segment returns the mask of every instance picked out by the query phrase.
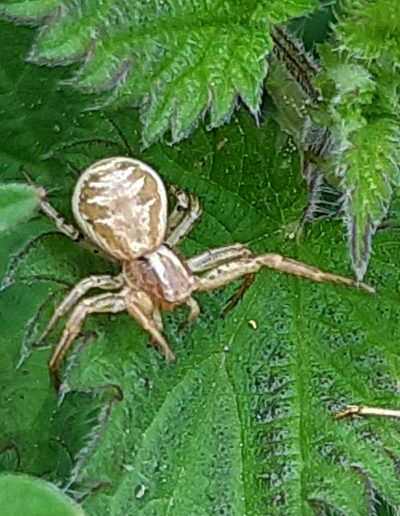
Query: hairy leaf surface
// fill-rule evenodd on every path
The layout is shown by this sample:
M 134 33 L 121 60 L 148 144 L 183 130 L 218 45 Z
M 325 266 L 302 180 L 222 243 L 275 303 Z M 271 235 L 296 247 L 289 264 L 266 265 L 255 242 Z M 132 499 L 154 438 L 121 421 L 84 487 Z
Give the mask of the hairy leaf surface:
M 338 513 L 368 515 L 377 499 L 397 508 L 400 504 L 398 465 L 400 451 L 398 423 L 382 418 L 334 420 L 332 413 L 354 403 L 395 408 L 398 403 L 399 281 L 399 235 L 394 231 L 378 232 L 367 280 L 379 289 L 376 296 L 338 286 L 312 283 L 270 271 L 261 271 L 237 307 L 224 318 L 223 309 L 238 285 L 198 295 L 203 314 L 191 328 L 180 329 L 186 315 L 185 308 L 164 316 L 166 334 L 179 360 L 169 365 L 127 314 L 91 316 L 63 368 L 64 394 L 61 404 L 49 383 L 46 364 L 52 347 L 59 337 L 62 323 L 49 335 L 45 347 L 35 349 L 33 343 L 49 319 L 56 304 L 76 281 L 91 274 L 116 273 L 117 267 L 58 233 L 43 216 L 38 216 L 0 239 L 0 275 L 5 279 L 0 297 L 0 386 L 0 468 L 5 471 L 21 471 L 41 476 L 65 487 L 69 493 L 82 500 L 87 515 L 229 514 L 233 515 Z M 30 109 L 15 96 L 0 104 L 2 109 L 22 113 L 14 122 L 21 135 L 22 155 L 10 136 L 0 141 L 3 180 L 17 180 L 22 165 L 38 183 L 48 188 L 50 200 L 71 223 L 69 199 L 80 170 L 97 158 L 128 153 L 147 161 L 167 180 L 199 196 L 204 211 L 201 221 L 180 248 L 185 257 L 233 241 L 246 243 L 256 252 L 276 251 L 334 272 L 350 274 L 345 264 L 346 244 L 339 225 L 322 221 L 304 231 L 301 241 L 291 238 L 305 195 L 298 174 L 298 156 L 290 147 L 281 148 L 278 126 L 266 120 L 257 129 L 248 115 L 240 113 L 229 124 L 211 133 L 200 127 L 191 138 L 173 148 L 157 144 L 140 153 L 140 119 L 129 111 L 69 117 L 85 104 L 78 96 L 71 100 L 59 93 L 59 113 L 68 112 L 56 142 L 52 131 L 46 143 L 45 132 L 33 116 L 30 132 L 23 132 Z M 59 71 L 48 72 L 50 90 L 32 80 L 32 67 L 28 65 L 17 73 L 11 67 L 2 74 L 34 99 L 55 95 L 52 81 Z M 42 119 L 56 120 L 51 102 L 40 111 Z M 1 133 L 8 135 L 8 119 L 0 118 Z M 41 142 L 38 154 L 31 142 Z
M 378 120 L 365 125 L 355 132 L 351 140 L 351 146 L 343 155 L 341 161 L 344 176 L 341 184 L 346 190 L 347 194 L 344 205 L 349 233 L 350 252 L 353 262 L 353 267 L 359 280 L 364 277 L 369 259 L 371 248 L 371 238 L 386 214 L 392 195 L 392 184 L 398 185 L 400 181 L 397 149 L 396 148 L 400 142 L 396 137 L 397 129 L 390 120 Z
M 400 18 L 398 10 L 398 5 L 390 0 L 379 0 L 372 2 L 365 0 L 359 0 L 356 2 L 345 0 L 342 5 L 342 9 L 346 14 L 336 30 L 346 49 L 352 49 L 355 54 L 362 55 L 369 59 L 385 59 L 389 58 L 397 67 L 400 63 L 400 42 L 398 36 L 400 29 Z M 357 26 L 357 30 L 353 29 Z
M 105 92 L 101 102 L 131 104 L 140 104 L 144 124 L 143 141 L 149 144 L 168 131 L 173 142 L 182 139 L 208 111 L 210 128 L 218 126 L 228 120 L 239 98 L 254 116 L 258 116 L 261 99 L 262 82 L 267 72 L 265 57 L 271 47 L 269 32 L 271 24 L 280 23 L 315 7 L 315 0 L 285 1 L 262 1 L 246 0 L 243 4 L 235 1 L 203 1 L 188 2 L 155 0 L 151 2 L 115 0 L 70 1 L 66 2 L 50 0 L 44 2 L 30 1 L 0 3 L 0 16 L 33 23 L 34 19 L 41 28 L 30 54 L 30 60 L 35 63 L 54 65 L 80 61 L 81 67 L 69 82 L 87 92 Z
M 344 194 L 344 218 L 348 229 L 350 254 L 356 276 L 360 281 L 366 272 L 371 250 L 371 238 L 386 215 L 390 203 L 393 187 L 399 185 L 399 158 L 400 84 L 396 68 L 398 64 L 396 29 L 399 22 L 398 14 L 393 13 L 394 5 L 381 0 L 372 4 L 368 2 L 344 3 L 342 15 L 336 27 L 336 38 L 320 49 L 323 68 L 316 81 L 324 97 L 324 101 L 315 118 L 331 130 L 333 140 L 331 154 L 322 169 L 328 178 L 338 182 Z M 360 29 L 354 30 L 355 18 Z M 386 45 L 380 40 L 384 37 Z

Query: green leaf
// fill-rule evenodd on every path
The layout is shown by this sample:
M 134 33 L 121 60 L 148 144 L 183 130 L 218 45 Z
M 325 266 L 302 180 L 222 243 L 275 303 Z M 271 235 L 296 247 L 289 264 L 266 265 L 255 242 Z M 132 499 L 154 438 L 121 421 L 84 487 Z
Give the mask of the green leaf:
M 370 60 L 385 60 L 389 58 L 397 67 L 400 63 L 400 44 L 398 36 L 400 29 L 400 18 L 398 9 L 398 5 L 390 0 L 377 0 L 373 2 L 366 0 L 359 0 L 355 2 L 348 0 L 344 0 L 342 8 L 346 15 L 336 30 L 343 46 L 347 49 L 351 49 L 355 56 L 359 57 L 361 55 Z M 353 29 L 357 26 L 357 30 Z
M 199 0 L 190 3 L 174 0 L 166 3 L 160 0 L 153 2 L 114 0 L 102 0 L 58 2 L 49 1 L 39 6 L 36 0 L 22 2 L 0 3 L 0 15 L 20 21 L 38 19 L 38 23 L 44 14 L 51 16 L 51 24 L 46 18 L 30 53 L 30 61 L 40 64 L 64 64 L 85 60 L 70 82 L 84 91 L 105 93 L 101 100 L 114 104 L 140 104 L 144 126 L 143 139 L 147 145 L 169 131 L 172 143 L 182 139 L 210 111 L 210 128 L 218 126 L 228 120 L 239 98 L 255 117 L 259 114 L 263 82 L 267 72 L 265 57 L 271 48 L 269 27 L 315 8 L 316 0 L 307 0 L 282 2 L 277 0 L 258 2 L 248 0 L 242 5 L 233 0 L 210 2 Z
M 355 132 L 349 143 L 349 147 L 338 160 L 343 165 L 343 177 L 341 185 L 347 193 L 344 206 L 347 219 L 349 234 L 350 252 L 357 278 L 362 279 L 366 271 L 371 249 L 371 238 L 387 213 L 392 194 L 392 184 L 398 186 L 400 182 L 399 163 L 400 156 L 398 151 L 400 140 L 397 126 L 390 120 L 377 120 L 365 125 Z
M 30 186 L 21 184 L 0 184 L 0 232 L 8 231 L 29 218 L 33 215 L 39 203 L 40 195 L 36 189 Z
M 357 40 L 364 31 L 354 30 L 354 13 L 351 6 L 345 3 L 343 17 L 336 27 L 336 39 L 319 48 L 323 66 L 315 81 L 323 96 L 323 103 L 313 111 L 314 120 L 329 128 L 332 139 L 330 153 L 320 167 L 326 178 L 339 186 L 344 194 L 344 221 L 347 226 L 350 254 L 356 277 L 361 280 L 366 272 L 371 250 L 371 238 L 387 213 L 394 186 L 398 186 L 400 181 L 399 166 L 399 80 L 395 70 L 396 58 L 388 54 L 371 54 L 368 45 L 358 46 Z M 390 11 L 377 19 L 364 20 L 371 33 L 370 42 L 374 38 L 374 23 L 378 34 L 381 30 L 380 21 L 384 15 L 395 28 L 396 22 Z M 367 18 L 370 4 L 360 2 L 357 7 Z M 353 28 L 350 34 L 344 34 L 351 24 Z M 378 2 L 380 9 L 384 9 L 384 2 Z
M 367 269 L 371 248 L 371 238 L 386 215 L 392 192 L 392 186 L 399 183 L 398 162 L 398 104 L 398 78 L 390 62 L 368 62 L 334 39 L 318 48 L 321 63 L 316 64 L 310 55 L 306 53 L 301 43 L 279 27 L 271 31 L 275 49 L 269 59 L 270 70 L 266 82 L 266 88 L 275 105 L 268 110 L 283 130 L 292 136 L 303 159 L 302 173 L 309 187 L 309 199 L 305 213 L 333 214 L 323 206 L 324 181 L 343 193 L 343 217 L 348 229 L 349 249 L 355 275 L 361 281 Z M 345 10 L 344 23 L 350 14 Z M 336 27 L 339 37 L 341 23 Z
M 332 48 L 332 44 L 319 45 L 318 51 L 323 67 L 314 82 L 320 89 L 327 99 L 332 95 L 336 104 L 343 103 L 343 109 L 346 102 L 351 103 L 363 101 L 364 102 L 370 101 L 371 95 L 375 88 L 375 84 L 372 75 L 362 62 L 357 60 L 352 60 L 346 52 L 339 53 Z
M 42 516 L 46 514 L 54 516 L 84 516 L 83 511 L 69 498 L 60 490 L 54 486 L 42 480 L 24 475 L 18 475 L 4 474 L 0 476 L 0 498 L 1 514 L 4 516 Z
M 35 166 L 43 175 L 56 173 L 58 164 L 51 160 L 43 161 L 50 149 L 62 142 L 65 137 L 70 141 L 77 137 L 77 131 L 82 138 L 82 128 L 91 120 L 91 113 L 81 113 L 87 105 L 81 96 L 77 102 L 77 93 L 68 89 L 60 87 L 60 83 L 72 71 L 63 69 L 51 70 L 37 67 L 25 63 L 23 57 L 31 46 L 34 33 L 31 29 L 21 27 L 17 29 L 11 24 L 0 22 L 0 51 L 1 59 L 0 76 L 1 134 L 5 136 L 0 140 L 0 154 L 2 165 L 0 171 L 2 181 L 13 178 L 21 180 L 20 168 Z M 61 178 L 66 175 L 64 168 L 58 171 Z
M 42 215 L 0 237 L 0 276 L 4 279 L 0 296 L 0 421 L 0 470 L 24 472 L 49 479 L 83 502 L 87 514 L 153 514 L 255 514 L 372 514 L 379 499 L 395 510 L 400 506 L 398 467 L 400 448 L 397 421 L 383 418 L 355 418 L 337 422 L 332 414 L 352 403 L 398 408 L 399 279 L 399 232 L 378 231 L 367 279 L 379 290 L 376 296 L 330 284 L 320 284 L 266 270 L 256 275 L 254 283 L 234 310 L 222 317 L 223 310 L 238 284 L 196 296 L 203 312 L 192 328 L 180 328 L 186 316 L 185 308 L 164 315 L 165 333 L 179 360 L 169 365 L 127 314 L 89 316 L 82 333 L 63 365 L 64 397 L 59 400 L 48 379 L 47 362 L 52 348 L 60 337 L 65 319 L 52 331 L 43 347 L 32 346 L 64 295 L 78 280 L 93 274 L 116 274 L 119 268 L 62 235 Z M 201 220 L 180 248 L 185 257 L 234 241 L 247 244 L 255 253 L 278 252 L 336 273 L 347 274 L 345 241 L 339 223 L 320 221 L 304 230 L 302 239 L 293 239 L 293 229 L 307 195 L 298 175 L 299 161 L 291 142 L 283 148 L 278 126 L 269 119 L 256 128 L 250 117 L 238 112 L 228 125 L 211 132 L 200 126 L 189 139 L 173 147 L 158 144 L 140 153 L 140 116 L 129 110 L 71 116 L 87 105 L 78 94 L 73 99 L 54 90 L 59 70 L 45 71 L 49 81 L 36 86 L 34 74 L 44 72 L 27 65 L 13 72 L 13 60 L 0 77 L 9 89 L 11 76 L 21 94 L 52 99 L 32 120 L 31 130 L 25 131 L 31 105 L 11 96 L 0 99 L 0 110 L 19 109 L 12 134 L 5 130 L 10 117 L 0 118 L 1 169 L 9 182 L 18 179 L 22 165 L 40 187 L 45 184 L 51 202 L 70 223 L 70 199 L 79 171 L 99 157 L 133 154 L 158 169 L 163 179 L 199 196 L 204 211 Z M 60 103 L 59 115 L 63 123 L 58 138 L 45 138 L 44 121 L 55 121 L 54 98 Z M 21 46 L 27 44 L 30 33 L 15 28 Z M 38 141 L 47 159 L 43 159 L 31 142 Z M 21 134 L 18 144 L 23 153 L 16 152 L 14 134 Z
M 35 338 L 66 289 L 62 284 L 97 271 L 85 250 L 54 235 L 39 242 L 18 264 L 12 284 L 3 294 L 2 303 L 6 310 L 8 332 L 15 336 L 11 346 L 2 345 L 10 359 L 0 378 L 15 378 L 6 389 L 6 396 L 20 406 L 5 434 L 19 447 L 22 468 L 39 468 L 42 462 L 25 443 L 32 432 L 53 435 L 62 440 L 73 462 L 64 465 L 75 490 L 86 492 L 98 484 L 104 488 L 84 501 L 89 514 L 117 513 L 163 514 L 168 510 L 176 514 L 228 511 L 233 514 L 268 512 L 267 507 L 287 513 L 309 514 L 308 504 L 315 499 L 352 515 L 368 502 L 359 474 L 350 466 L 357 463 L 379 494 L 395 505 L 400 499 L 395 467 L 383 449 L 399 454 L 393 426 L 389 421 L 335 422 L 330 412 L 352 402 L 395 405 L 396 396 L 389 387 L 398 373 L 396 355 L 397 323 L 392 317 L 393 299 L 388 281 L 397 282 L 398 273 L 390 280 L 390 269 L 378 262 L 372 274 L 375 281 L 386 285 L 378 299 L 330 285 L 316 285 L 270 272 L 260 273 L 251 289 L 234 312 L 222 321 L 219 314 L 232 293 L 232 288 L 199 296 L 204 315 L 189 331 L 178 330 L 184 316 L 181 310 L 166 319 L 166 333 L 178 356 L 178 364 L 169 366 L 154 348 L 145 349 L 146 337 L 126 315 L 91 317 L 85 327 L 96 341 L 70 356 L 67 379 L 76 394 L 116 383 L 124 394 L 124 400 L 113 407 L 111 419 L 88 418 L 82 395 L 76 397 L 71 411 L 69 396 L 60 407 L 57 426 L 51 429 L 50 414 L 54 396 L 46 380 L 46 350 L 32 350 L 16 376 L 14 369 L 27 326 L 31 328 L 26 345 Z M 297 160 L 293 154 L 275 155 L 277 128 L 271 124 L 257 131 L 246 117 L 241 117 L 210 139 L 204 131 L 197 131 L 190 143 L 176 150 L 157 146 L 141 156 L 159 169 L 164 177 L 199 195 L 204 209 L 203 219 L 181 250 L 187 255 L 234 240 L 249 243 L 254 249 L 283 251 L 311 263 L 339 272 L 346 249 L 339 230 L 320 224 L 300 246 L 288 241 L 286 236 L 299 211 L 287 190 L 298 189 Z M 29 304 L 19 310 L 28 285 L 36 276 L 38 281 Z M 16 396 L 40 379 L 40 390 L 22 401 Z M 75 434 L 90 430 L 80 447 L 64 431 L 73 427 Z M 43 396 L 49 406 L 40 418 L 34 415 Z M 382 339 L 382 317 L 393 335 L 393 339 Z M 360 438 L 367 431 L 376 436 L 371 443 Z M 395 246 L 383 261 L 396 261 Z M 41 309 L 51 290 L 58 295 Z M 26 402 L 35 425 L 26 420 Z M 251 178 L 242 172 L 249 167 L 256 172 Z M 91 147 L 82 143 L 89 162 Z M 47 459 L 51 461 L 61 460 L 60 452 Z M 121 115 L 115 120 L 123 127 L 126 119 Z M 55 342 L 60 328 L 48 340 Z M 25 433 L 18 430 L 24 420 Z M 248 321 L 257 321 L 255 330 Z
M 29 24 L 39 23 L 45 20 L 49 13 L 60 5 L 60 0 L 30 0 L 24 1 L 14 0 L 10 0 L 0 5 L 0 15 L 6 19 L 13 20 L 24 23 Z
M 307 107 L 316 100 L 318 93 L 312 83 L 317 70 L 316 65 L 311 56 L 306 53 L 300 41 L 296 40 L 288 32 L 276 27 L 272 32 L 272 36 L 274 44 L 274 51 L 269 58 L 269 72 L 266 82 L 266 89 L 274 104 L 272 111 L 273 116 L 283 131 L 291 135 L 301 152 L 305 150 L 307 132 L 310 125 L 310 118 Z
M 399 128 L 399 78 L 395 70 L 400 62 L 400 48 L 397 35 L 400 24 L 400 17 L 393 3 L 381 0 L 372 4 L 368 2 L 346 3 L 342 23 L 337 26 L 338 47 L 342 49 L 342 54 L 349 55 L 348 60 L 354 68 L 364 68 L 364 76 L 369 75 L 369 80 L 352 91 L 357 94 L 351 101 L 343 95 L 338 111 L 341 115 L 342 126 L 347 126 L 347 131 L 353 133 L 342 147 L 347 149 L 342 156 L 346 173 L 343 182 L 347 192 L 346 214 L 349 224 L 350 246 L 352 258 L 357 277 L 362 278 L 368 262 L 371 236 L 382 221 L 387 212 L 392 193 L 392 186 L 399 186 L 399 145 L 400 139 Z M 349 30 L 355 19 L 360 26 L 360 30 Z M 358 84 L 362 76 L 358 70 Z

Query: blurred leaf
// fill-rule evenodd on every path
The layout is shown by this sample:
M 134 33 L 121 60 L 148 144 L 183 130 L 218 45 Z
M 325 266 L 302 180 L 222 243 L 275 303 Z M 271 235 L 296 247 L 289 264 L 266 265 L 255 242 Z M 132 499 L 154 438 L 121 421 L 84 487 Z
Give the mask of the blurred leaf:
M 19 184 L 0 184 L 0 233 L 11 229 L 31 217 L 37 208 L 39 201 L 39 195 L 36 189 L 27 185 Z
M 46 482 L 36 478 L 23 475 L 18 475 L 4 474 L 0 476 L 0 503 L 2 516 L 42 516 L 46 515 L 57 516 L 84 516 L 83 511 L 69 498 L 60 490 L 54 486 Z
M 353 51 L 356 56 L 364 56 L 367 60 L 384 59 L 382 60 L 390 59 L 396 66 L 400 66 L 400 42 L 398 36 L 400 29 L 400 19 L 398 9 L 398 5 L 390 0 L 378 0 L 371 2 L 368 0 L 359 0 L 356 2 L 349 0 L 345 0 L 342 4 L 343 10 L 346 14 L 337 28 L 337 33 L 344 47 Z M 357 26 L 357 30 L 353 29 Z
M 325 42 L 329 36 L 340 12 L 341 0 L 319 0 L 319 5 L 314 11 L 303 16 L 297 17 L 289 21 L 287 24 L 288 29 L 296 35 L 304 44 L 307 49 L 312 51 L 316 45 Z

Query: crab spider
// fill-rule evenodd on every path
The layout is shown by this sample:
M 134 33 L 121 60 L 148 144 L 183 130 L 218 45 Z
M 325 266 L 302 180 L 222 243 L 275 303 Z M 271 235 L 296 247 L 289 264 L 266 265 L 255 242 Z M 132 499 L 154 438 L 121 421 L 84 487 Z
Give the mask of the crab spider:
M 164 335 L 160 310 L 169 311 L 185 303 L 189 308 L 188 324 L 193 322 L 200 313 L 199 307 L 192 295 L 194 291 L 206 291 L 218 288 L 240 278 L 247 278 L 263 267 L 269 268 L 321 282 L 329 282 L 352 286 L 358 286 L 369 292 L 373 292 L 372 288 L 362 283 L 358 284 L 352 279 L 328 273 L 275 253 L 255 255 L 246 247 L 238 243 L 212 249 L 186 260 L 176 251 L 176 247 L 192 228 L 202 212 L 197 198 L 171 187 L 177 202 L 169 218 L 166 189 L 160 177 L 150 166 L 138 160 L 125 157 L 114 157 L 101 160 L 88 167 L 81 175 L 76 185 L 72 200 L 72 207 L 75 218 L 83 233 L 95 247 L 104 252 L 108 257 L 121 263 L 121 273 L 115 277 L 107 275 L 87 277 L 79 282 L 66 296 L 58 306 L 37 343 L 41 343 L 61 316 L 71 312 L 60 339 L 51 356 L 48 364 L 51 381 L 57 390 L 60 385 L 58 371 L 60 364 L 80 332 L 85 319 L 89 314 L 103 312 L 117 313 L 126 310 L 137 323 L 150 334 L 152 341 L 161 348 L 169 361 L 176 359 Z M 80 233 L 72 226 L 68 226 L 43 196 L 40 206 L 42 211 L 53 220 L 58 229 L 75 240 Z M 108 292 L 87 298 L 82 298 L 91 288 L 97 288 Z

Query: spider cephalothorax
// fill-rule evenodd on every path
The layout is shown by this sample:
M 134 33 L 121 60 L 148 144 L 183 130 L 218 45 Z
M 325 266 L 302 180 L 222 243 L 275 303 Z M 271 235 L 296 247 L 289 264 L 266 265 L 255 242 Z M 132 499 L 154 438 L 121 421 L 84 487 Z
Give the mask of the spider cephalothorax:
M 274 253 L 254 256 L 249 249 L 240 244 L 233 244 L 209 250 L 199 255 L 186 260 L 180 256 L 175 247 L 191 229 L 201 213 L 197 198 L 171 187 L 177 201 L 173 211 L 168 218 L 167 194 L 162 180 L 152 168 L 140 161 L 125 157 L 113 157 L 96 162 L 84 171 L 77 182 L 72 201 L 73 213 L 84 235 L 98 248 L 111 258 L 120 262 L 123 270 L 118 276 L 91 276 L 80 281 L 63 300 L 54 313 L 38 343 L 42 341 L 61 316 L 72 310 L 61 337 L 49 361 L 50 376 L 55 386 L 59 386 L 58 371 L 60 363 L 79 333 L 87 314 L 98 312 L 119 312 L 125 310 L 151 335 L 153 342 L 160 346 L 169 360 L 174 360 L 174 356 L 163 334 L 160 310 L 171 310 L 179 305 L 186 304 L 190 310 L 187 322 L 191 323 L 201 312 L 192 295 L 193 291 L 204 291 L 217 288 L 243 277 L 248 277 L 264 266 L 317 281 L 327 281 L 355 287 L 355 282 L 351 279 L 331 274 Z M 51 217 L 61 231 L 74 238 L 80 233 L 66 224 L 44 198 L 41 202 L 41 210 Z M 81 299 L 91 288 L 98 288 L 109 292 L 87 298 Z M 374 290 L 361 283 L 363 289 L 369 292 Z

